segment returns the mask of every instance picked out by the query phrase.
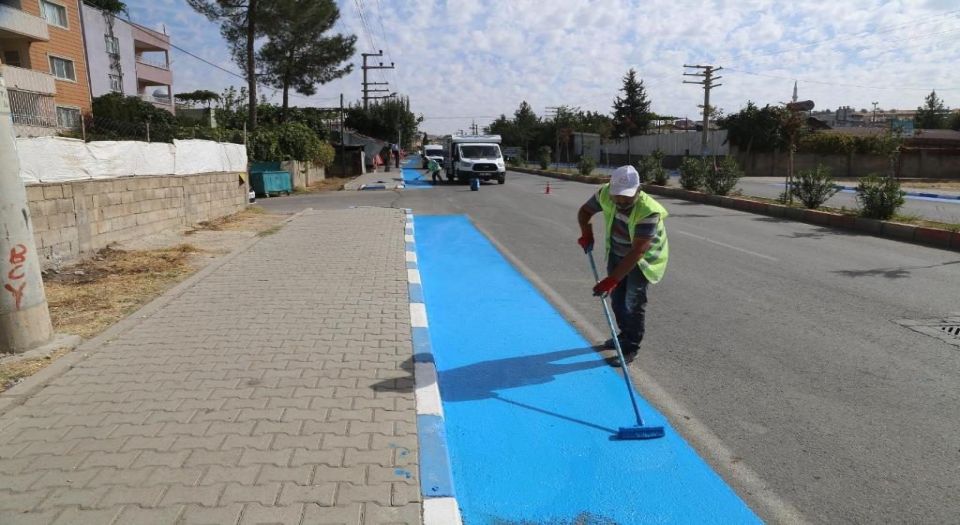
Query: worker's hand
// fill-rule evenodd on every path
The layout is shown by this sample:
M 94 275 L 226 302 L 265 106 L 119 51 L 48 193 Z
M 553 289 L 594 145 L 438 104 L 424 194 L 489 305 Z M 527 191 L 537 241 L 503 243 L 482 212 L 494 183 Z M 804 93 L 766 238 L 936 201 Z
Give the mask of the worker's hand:
M 608 295 L 617 287 L 618 281 L 612 277 L 606 277 L 600 281 L 594 286 L 593 291 L 594 296 Z
M 585 231 L 582 235 L 578 240 L 578 244 L 582 247 L 585 253 L 589 253 L 593 250 L 594 242 L 594 237 L 592 231 Z

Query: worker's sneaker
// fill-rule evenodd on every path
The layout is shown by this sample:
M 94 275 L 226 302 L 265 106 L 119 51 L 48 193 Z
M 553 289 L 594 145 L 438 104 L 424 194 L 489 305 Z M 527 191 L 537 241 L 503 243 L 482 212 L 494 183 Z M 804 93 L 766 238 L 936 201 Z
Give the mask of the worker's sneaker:
M 624 351 L 624 359 L 628 365 L 634 361 L 638 353 L 638 349 L 634 349 L 631 351 Z M 610 358 L 609 362 L 612 366 L 621 368 L 622 364 L 618 356 L 614 356 Z
M 612 350 L 615 349 L 615 346 L 613 338 L 610 338 L 603 343 L 603 348 Z M 625 344 L 625 340 L 622 334 L 619 334 L 618 337 L 622 348 Z

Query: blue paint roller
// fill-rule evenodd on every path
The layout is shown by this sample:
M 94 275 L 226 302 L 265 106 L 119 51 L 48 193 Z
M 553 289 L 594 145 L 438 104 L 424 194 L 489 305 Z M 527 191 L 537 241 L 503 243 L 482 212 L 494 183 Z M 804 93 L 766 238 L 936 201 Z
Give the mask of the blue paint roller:
M 652 439 L 664 437 L 665 433 L 663 426 L 648 426 L 644 424 L 636 401 L 632 382 L 628 371 L 629 367 L 623 355 L 620 343 L 607 300 L 606 294 L 600 296 L 600 298 L 609 327 L 617 354 L 620 360 L 623 375 L 636 418 L 636 426 L 620 427 L 615 437 L 619 440 L 629 440 Z M 587 254 L 596 282 L 600 282 L 600 279 L 591 249 Z

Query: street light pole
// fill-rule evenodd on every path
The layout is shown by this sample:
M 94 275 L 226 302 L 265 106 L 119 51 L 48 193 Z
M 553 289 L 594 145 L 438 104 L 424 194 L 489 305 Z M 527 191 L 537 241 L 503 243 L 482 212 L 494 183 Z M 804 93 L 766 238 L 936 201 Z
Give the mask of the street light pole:
M 53 332 L 43 286 L 39 255 L 36 249 L 25 188 L 20 176 L 20 165 L 17 152 L 8 93 L 0 75 L 0 160 L 0 220 L 0 323 L 0 353 L 22 352 L 45 343 L 51 339 Z

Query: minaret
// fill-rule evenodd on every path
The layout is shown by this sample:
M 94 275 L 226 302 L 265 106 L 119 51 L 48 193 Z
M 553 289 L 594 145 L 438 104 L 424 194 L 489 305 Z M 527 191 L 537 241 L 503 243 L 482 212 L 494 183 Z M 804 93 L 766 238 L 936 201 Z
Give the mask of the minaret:
M 797 102 L 798 98 L 798 93 L 797 82 L 796 80 L 793 89 L 792 103 L 793 102 Z

